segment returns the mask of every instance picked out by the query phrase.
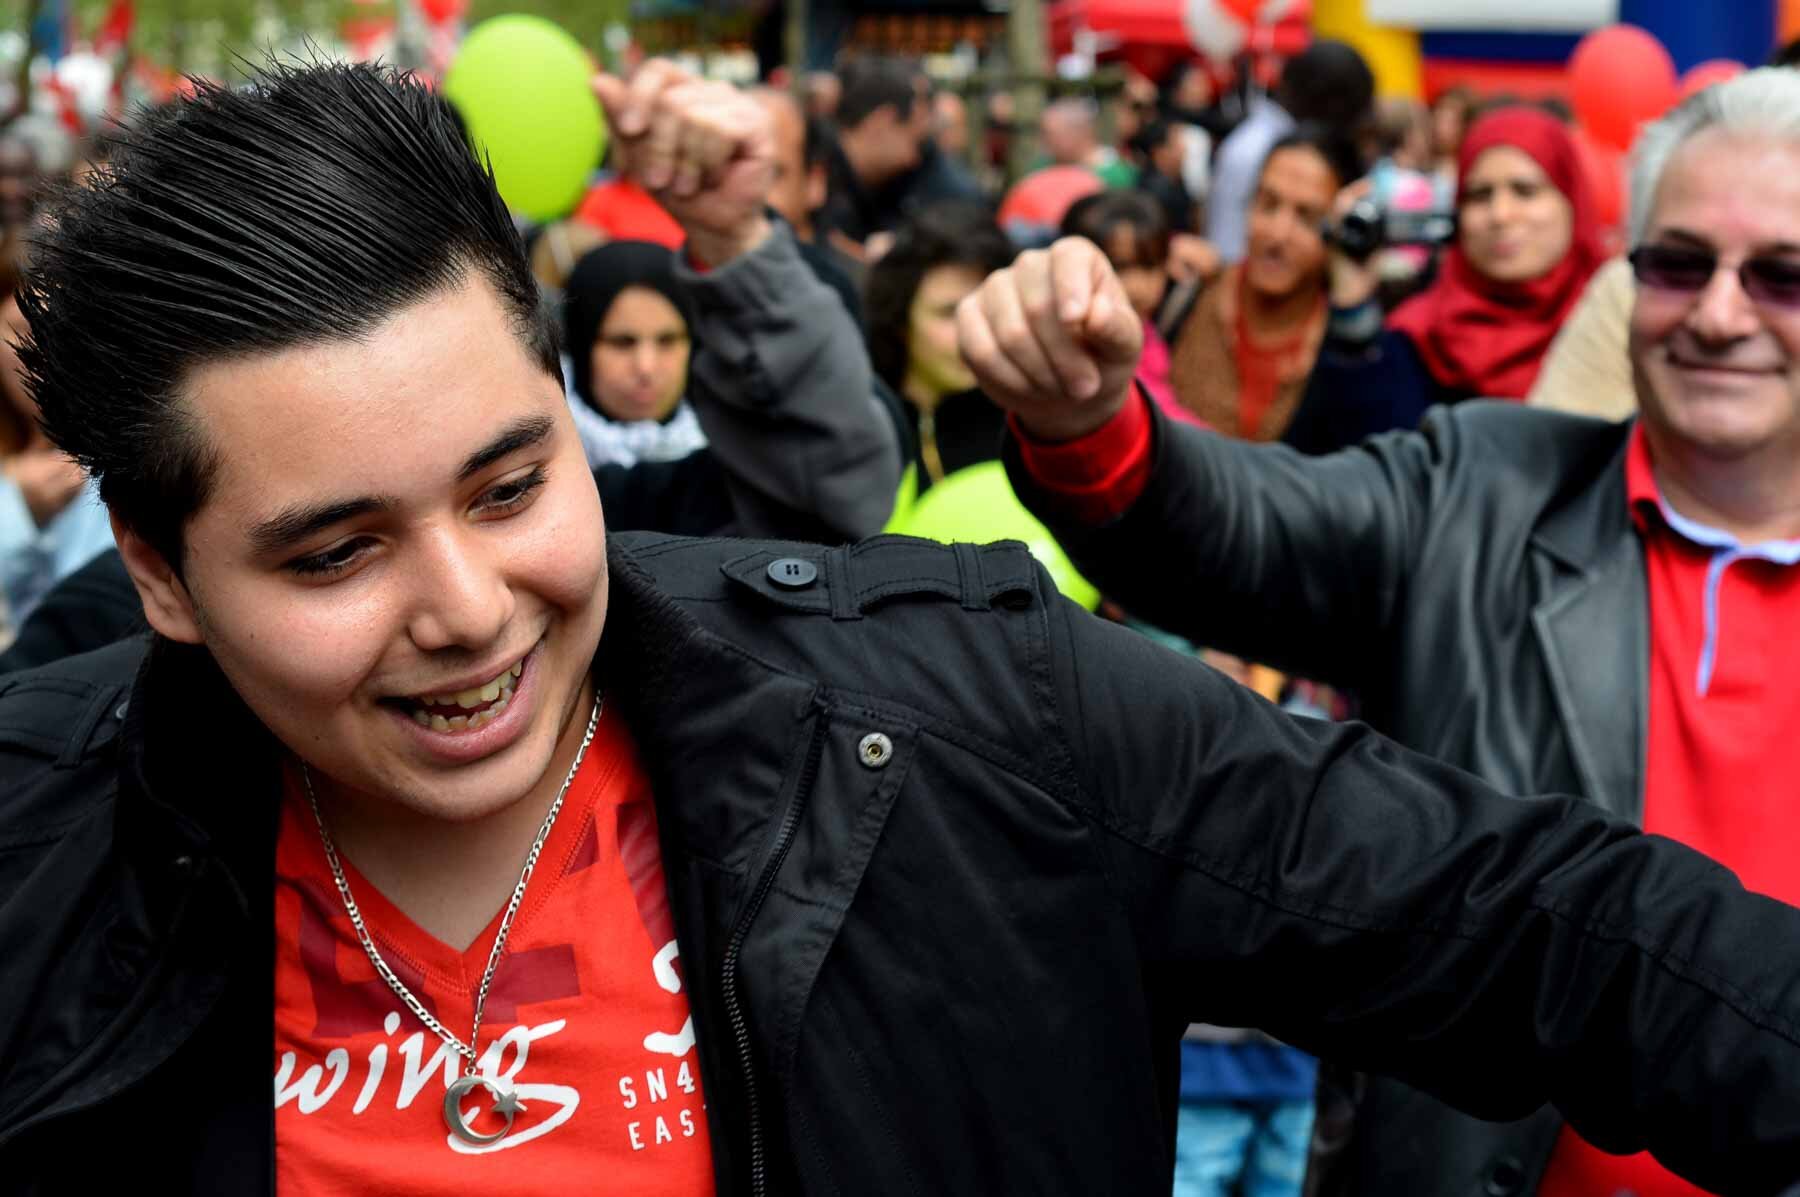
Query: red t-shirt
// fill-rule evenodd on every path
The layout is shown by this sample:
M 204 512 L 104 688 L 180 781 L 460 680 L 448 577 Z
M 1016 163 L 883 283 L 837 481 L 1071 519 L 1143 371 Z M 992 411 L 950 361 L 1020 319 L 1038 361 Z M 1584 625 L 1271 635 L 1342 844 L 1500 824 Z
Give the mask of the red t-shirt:
M 1686 520 L 1662 503 L 1641 425 L 1633 429 L 1627 455 L 1627 496 L 1645 549 L 1651 633 L 1648 755 L 1644 800 L 1644 829 L 1691 845 L 1732 869 L 1749 889 L 1800 904 L 1800 809 L 1792 776 L 1780 765 L 1792 745 L 1800 742 L 1800 698 L 1791 687 L 1800 674 L 1800 638 L 1792 633 L 1800 605 L 1800 540 L 1744 547 L 1728 534 Z M 1646 1154 L 1621 1157 L 1601 1153 L 1569 1130 L 1562 1136 L 1538 1197 L 1687 1197 L 1705 1192 L 1668 1173 Z
M 484 1075 L 508 1082 L 522 1105 L 511 1133 L 493 1146 L 478 1149 L 452 1136 L 442 1114 L 447 1085 L 462 1073 L 463 1061 L 416 1019 L 378 976 L 358 942 L 334 885 L 309 806 L 291 787 L 286 795 L 277 851 L 275 1073 L 277 1183 L 281 1194 L 381 1193 L 390 1197 L 479 1190 L 524 1195 L 601 1191 L 690 1196 L 713 1193 L 710 1148 L 692 1024 L 682 983 L 648 785 L 621 721 L 603 717 L 535 870 L 487 999 L 480 1039 Z M 476 992 L 501 916 L 464 952 L 425 934 L 344 860 L 349 885 L 383 958 L 433 1015 L 466 1042 Z M 477 1132 L 500 1128 L 491 1095 L 478 1088 L 463 1103 Z

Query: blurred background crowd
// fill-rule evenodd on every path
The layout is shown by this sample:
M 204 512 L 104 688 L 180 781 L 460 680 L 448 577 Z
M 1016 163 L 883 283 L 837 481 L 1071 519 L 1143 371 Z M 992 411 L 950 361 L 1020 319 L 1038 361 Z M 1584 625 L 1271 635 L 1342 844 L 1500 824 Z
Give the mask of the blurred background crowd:
M 180 93 L 187 73 L 230 77 L 233 53 L 387 59 L 418 69 L 454 102 L 514 211 L 548 302 L 560 305 L 569 404 L 597 472 L 690 462 L 710 448 L 690 397 L 690 366 L 705 350 L 693 291 L 681 282 L 683 228 L 646 190 L 608 169 L 606 125 L 588 83 L 596 68 L 626 74 L 653 55 L 753 89 L 775 136 L 776 178 L 767 203 L 862 332 L 878 404 L 904 446 L 899 494 L 879 497 L 887 529 L 951 539 L 1026 539 L 1072 598 L 1211 662 L 1290 708 L 1333 718 L 1356 714 L 1358 697 L 1177 639 L 1096 593 L 1011 493 L 1000 459 L 1005 415 L 982 395 L 957 347 L 956 305 L 1021 252 L 1069 235 L 1089 238 L 1110 258 L 1145 328 L 1140 384 L 1167 419 L 1324 455 L 1386 430 L 1414 428 L 1434 405 L 1492 397 L 1626 420 L 1636 402 L 1625 344 L 1634 280 L 1624 259 L 1627 153 L 1639 129 L 1686 97 L 1755 65 L 1792 63 L 1800 6 L 1787 0 L 1562 0 L 780 0 L 472 4 L 467 0 L 308 0 L 304 3 L 15 1 L 0 43 L 0 308 L 11 334 L 42 197 L 104 168 L 107 136 L 128 135 L 133 111 Z M 1223 1028 L 1194 1027 L 1184 1045 L 1177 1193 L 1298 1194 L 1314 1126 L 1315 1063 L 1290 1048 Z M 9 337 L 0 356 L 0 646 L 11 640 L 51 588 L 111 549 L 111 527 L 91 485 L 38 431 Z M 673 532 L 726 531 L 729 520 L 693 504 L 645 517 Z

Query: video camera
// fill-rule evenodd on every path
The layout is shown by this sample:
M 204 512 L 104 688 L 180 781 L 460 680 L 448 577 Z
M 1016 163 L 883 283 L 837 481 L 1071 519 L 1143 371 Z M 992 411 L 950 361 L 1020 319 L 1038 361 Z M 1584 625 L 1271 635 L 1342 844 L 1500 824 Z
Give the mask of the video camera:
M 1336 225 L 1328 223 L 1322 231 L 1327 244 L 1338 249 L 1355 262 L 1363 262 L 1384 248 L 1408 246 L 1437 247 L 1453 241 L 1457 234 L 1456 214 L 1438 211 L 1406 212 L 1385 210 L 1375 199 L 1365 197 L 1354 204 Z

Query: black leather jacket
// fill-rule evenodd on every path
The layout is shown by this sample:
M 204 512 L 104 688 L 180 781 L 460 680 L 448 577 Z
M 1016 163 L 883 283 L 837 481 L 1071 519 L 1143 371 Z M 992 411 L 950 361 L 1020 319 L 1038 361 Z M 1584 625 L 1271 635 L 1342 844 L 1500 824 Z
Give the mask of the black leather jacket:
M 1553 1098 L 1596 1140 L 1627 1148 L 1651 1136 L 1675 1165 L 1728 1192 L 1763 1193 L 1800 1172 L 1800 911 L 1743 892 L 1723 869 L 1572 799 L 1502 800 L 1466 774 L 1396 748 L 1361 727 L 1291 719 L 1203 667 L 1060 602 L 1019 545 L 944 548 L 888 537 L 847 549 L 620 534 L 611 542 L 609 619 L 595 669 L 639 747 L 659 806 L 664 864 L 695 1024 L 721 1193 L 1081 1194 L 1165 1192 L 1170 1178 L 1177 1037 L 1188 1022 L 1258 1023 L 1288 1041 L 1391 1071 L 1487 1117 L 1514 1117 Z M 121 1173 L 164 1192 L 267 1193 L 272 1183 L 272 865 L 278 810 L 276 750 L 201 650 L 134 642 L 0 680 L 0 1172 L 9 1193 L 101 1192 Z M 804 556 L 818 580 L 794 590 L 771 582 L 770 564 Z
M 1110 527 L 1086 528 L 1066 520 L 1009 455 L 1014 483 L 1027 504 L 1048 523 L 1084 575 L 1134 613 L 1204 643 L 1355 690 L 1372 725 L 1409 747 L 1468 770 L 1507 793 L 1575 793 L 1623 818 L 1640 819 L 1647 722 L 1648 619 L 1642 548 L 1627 511 L 1623 463 L 1630 428 L 1506 403 L 1473 402 L 1434 410 L 1419 432 L 1387 435 L 1327 458 L 1303 458 L 1285 448 L 1254 446 L 1158 422 L 1151 482 L 1133 507 Z M 1417 1197 L 1503 1197 L 1534 1192 L 1563 1122 L 1549 1107 L 1509 1126 L 1478 1121 L 1393 1081 L 1371 1078 L 1357 1102 L 1354 1137 L 1330 1169 L 1325 1191 Z

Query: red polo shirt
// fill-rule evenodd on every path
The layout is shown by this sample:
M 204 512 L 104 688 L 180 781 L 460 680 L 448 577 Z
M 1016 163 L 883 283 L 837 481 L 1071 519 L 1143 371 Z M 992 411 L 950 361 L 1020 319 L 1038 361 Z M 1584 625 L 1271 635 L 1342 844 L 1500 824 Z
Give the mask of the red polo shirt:
M 1800 739 L 1800 636 L 1792 632 L 1800 609 L 1800 540 L 1744 545 L 1728 534 L 1683 517 L 1662 500 L 1641 426 L 1630 432 L 1625 481 L 1631 517 L 1644 545 L 1651 635 L 1643 828 L 1693 846 L 1734 870 L 1748 888 L 1800 905 L 1800 805 L 1785 756 Z M 1142 399 L 1133 399 L 1109 424 L 1077 441 L 1060 444 L 1033 442 L 1014 424 L 1024 466 L 1041 485 L 1062 497 L 1071 515 L 1096 524 L 1118 517 L 1139 497 L 1150 473 L 1151 425 Z M 1703 1192 L 1669 1174 L 1645 1154 L 1622 1158 L 1597 1151 L 1571 1131 L 1564 1133 L 1537 1197 L 1682 1197 Z
M 1800 603 L 1800 540 L 1743 545 L 1729 534 L 1685 518 L 1662 500 L 1641 426 L 1633 428 L 1627 452 L 1626 487 L 1632 518 L 1644 543 L 1651 632 L 1648 754 L 1644 798 L 1644 829 L 1691 845 L 1733 869 L 1749 889 L 1800 904 L 1800 813 L 1793 776 L 1782 766 L 1800 736 L 1800 637 L 1792 634 Z M 1638 1197 L 1686 1197 L 1703 1191 L 1674 1177 L 1644 1154 L 1623 1158 L 1602 1153 L 1565 1130 L 1538 1197 L 1606 1197 L 1626 1191 Z

